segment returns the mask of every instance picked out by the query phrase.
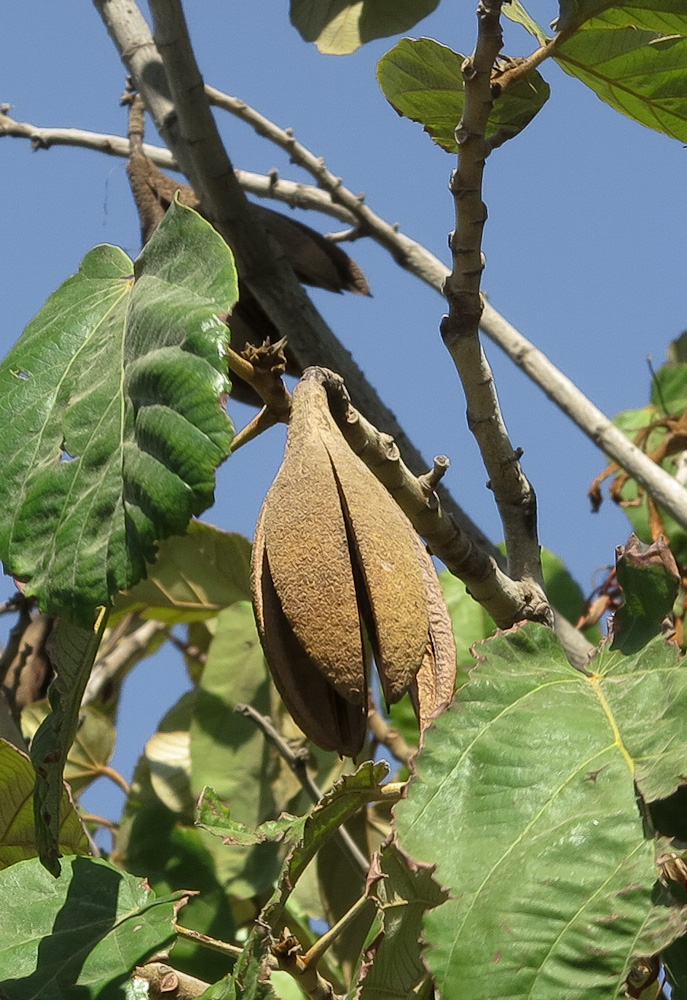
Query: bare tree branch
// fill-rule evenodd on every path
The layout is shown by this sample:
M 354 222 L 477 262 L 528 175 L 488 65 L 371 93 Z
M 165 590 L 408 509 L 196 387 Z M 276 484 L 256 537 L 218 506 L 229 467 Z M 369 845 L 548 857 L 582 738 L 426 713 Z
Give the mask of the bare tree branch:
M 382 434 L 351 405 L 342 379 L 336 373 L 317 368 L 317 379 L 327 389 L 332 414 L 351 448 L 387 488 L 420 535 L 425 539 L 432 553 L 442 561 L 452 573 L 465 582 L 471 595 L 485 608 L 500 627 L 507 628 L 524 619 L 550 622 L 550 607 L 544 595 L 528 581 L 521 582 L 510 579 L 498 566 L 495 560 L 474 544 L 442 507 L 435 489 L 441 472 L 435 471 L 419 478 L 413 475 L 402 460 L 394 441 L 388 434 Z M 448 460 L 442 457 L 443 461 L 439 463 L 443 470 L 448 467 Z
M 241 170 L 234 171 L 243 190 L 260 197 L 271 198 L 291 206 L 320 211 L 351 225 L 356 234 L 366 235 L 387 249 L 398 263 L 440 293 L 450 270 L 430 251 L 379 217 L 329 171 L 323 160 L 297 142 L 289 131 L 280 128 L 243 102 L 210 87 L 205 87 L 214 104 L 231 112 L 254 127 L 275 144 L 290 151 L 293 161 L 311 172 L 321 187 Z M 485 300 L 479 328 L 510 357 L 512 361 L 601 449 L 628 472 L 682 526 L 687 529 L 687 496 L 679 483 L 626 438 L 611 422 L 544 354 L 489 303 Z M 0 105 L 0 134 L 29 139 L 36 148 L 48 148 L 53 145 L 76 146 L 122 157 L 129 156 L 129 140 L 123 137 L 78 129 L 45 127 L 15 121 L 4 111 L 9 105 Z M 165 169 L 179 170 L 177 162 L 168 149 L 144 143 L 143 150 L 155 164 Z M 456 511 L 445 491 L 442 495 L 444 505 Z M 419 471 L 423 464 L 410 463 Z
M 9 108 L 6 104 L 0 106 L 0 137 L 4 135 L 29 140 L 35 150 L 48 149 L 53 146 L 68 146 L 88 149 L 101 153 L 126 158 L 130 156 L 130 143 L 128 138 L 110 133 L 101 133 L 76 128 L 44 127 L 14 120 L 3 108 Z M 276 200 L 292 207 L 319 211 L 352 226 L 356 226 L 356 220 L 346 208 L 334 202 L 326 191 L 312 185 L 281 178 L 275 170 L 266 175 L 235 168 L 235 175 L 242 189 L 248 193 L 264 198 Z M 180 171 L 179 164 L 167 148 L 143 142 L 142 152 L 160 168 L 173 171 Z
M 484 301 L 479 328 L 509 356 L 589 438 L 624 468 L 687 530 L 687 494 L 674 479 L 633 445 L 589 399 L 540 351 L 488 302 Z M 444 283 L 451 272 L 435 255 L 377 215 L 327 167 L 325 161 L 296 140 L 292 130 L 281 128 L 240 99 L 223 93 L 215 88 L 206 85 L 206 92 L 212 103 L 234 115 L 251 126 L 260 134 L 288 153 L 292 161 L 309 172 L 322 190 L 328 193 L 332 202 L 345 208 L 353 221 L 356 233 L 368 236 L 387 249 L 399 264 L 442 294 Z M 498 79 L 501 90 L 517 79 L 526 64 L 527 72 L 552 53 L 555 46 L 548 42 L 510 76 L 506 74 Z M 557 36 L 556 46 L 563 37 Z
M 260 233 L 261 227 L 253 223 L 250 207 L 238 185 L 232 185 L 226 172 L 214 182 L 219 186 L 229 185 L 229 192 L 223 188 L 218 206 L 214 204 L 215 191 L 197 190 L 203 200 L 213 195 L 213 202 L 207 206 L 208 212 L 243 263 L 243 275 L 249 287 L 282 334 L 286 335 L 301 367 L 324 362 L 343 375 L 356 405 L 376 423 L 394 435 L 410 467 L 420 472 L 427 463 L 345 349 L 320 317 L 284 259 Z M 133 0 L 93 0 L 120 53 L 170 149 L 194 187 L 194 166 L 186 163 L 192 148 L 188 139 L 195 136 L 200 122 L 190 123 L 191 133 L 182 137 L 166 81 L 162 62 L 145 21 Z M 498 555 L 492 543 L 446 492 L 441 497 L 463 529 L 492 554 Z M 178 82 L 182 89 L 189 85 L 189 76 L 183 75 Z M 193 107 L 202 96 L 197 86 L 193 93 Z M 195 167 L 205 172 L 205 165 L 197 159 Z M 202 119 L 205 129 L 209 111 Z
M 477 439 L 504 529 L 510 577 L 527 580 L 533 590 L 541 589 L 542 577 L 536 515 L 536 496 L 521 467 L 518 452 L 513 448 L 502 416 L 492 373 L 479 341 L 479 325 L 482 313 L 480 286 L 483 263 L 481 244 L 487 210 L 482 198 L 482 182 L 485 162 L 490 150 L 485 130 L 493 105 L 491 85 L 492 69 L 502 45 L 500 18 L 502 0 L 481 0 L 478 9 L 478 37 L 474 55 L 463 62 L 464 96 L 463 114 L 455 133 L 459 151 L 457 168 L 451 176 L 450 188 L 454 196 L 456 225 L 450 241 L 454 267 L 444 286 L 450 312 L 442 321 L 442 336 L 456 366 L 465 392 L 469 427 Z

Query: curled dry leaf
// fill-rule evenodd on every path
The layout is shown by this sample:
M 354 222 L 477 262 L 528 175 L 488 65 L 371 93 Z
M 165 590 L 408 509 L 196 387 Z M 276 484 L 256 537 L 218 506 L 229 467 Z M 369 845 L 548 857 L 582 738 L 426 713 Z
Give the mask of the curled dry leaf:
M 369 647 L 377 665 L 385 699 L 392 704 L 411 688 L 422 727 L 448 702 L 453 690 L 456 659 L 452 628 L 433 566 L 414 529 L 383 486 L 349 448 L 330 413 L 325 388 L 314 378 L 305 377 L 295 390 L 285 458 L 261 511 L 253 551 L 252 578 L 258 628 L 276 685 L 296 722 L 317 745 L 353 757 L 360 752 L 366 735 Z

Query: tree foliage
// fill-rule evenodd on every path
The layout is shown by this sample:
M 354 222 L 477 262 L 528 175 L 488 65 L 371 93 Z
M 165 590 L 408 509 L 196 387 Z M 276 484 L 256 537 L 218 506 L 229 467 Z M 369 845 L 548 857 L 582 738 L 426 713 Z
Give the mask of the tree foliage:
M 297 329 L 318 327 L 295 278 L 318 285 L 317 253 L 368 289 L 357 265 L 293 225 L 289 250 L 274 251 L 283 229 L 251 214 L 222 171 L 209 118 L 195 117 L 194 99 L 204 102 L 179 3 L 151 4 L 176 103 L 132 69 L 133 83 L 197 189 L 181 191 L 144 156 L 132 99 L 130 180 L 148 242 L 135 262 L 115 246 L 96 246 L 40 310 L 0 367 L 0 398 L 6 431 L 0 442 L 0 556 L 19 589 L 9 607 L 18 617 L 2 658 L 0 769 L 0 998 L 136 997 L 426 999 L 681 997 L 687 992 L 686 677 L 683 656 L 687 550 L 683 474 L 686 352 L 682 337 L 657 375 L 648 407 L 620 414 L 606 437 L 611 462 L 589 491 L 598 506 L 605 477 L 636 531 L 594 602 L 586 602 L 561 561 L 538 547 L 534 494 L 511 447 L 479 346 L 483 169 L 488 156 L 526 129 L 550 96 L 545 61 L 552 57 L 620 113 L 684 142 L 687 132 L 687 18 L 681 0 L 563 0 L 550 38 L 518 1 L 481 0 L 473 54 L 466 58 L 435 39 L 401 39 L 379 60 L 378 82 L 389 103 L 459 161 L 450 181 L 457 208 L 443 334 L 461 379 L 504 526 L 505 556 L 468 531 L 439 487 L 445 464 L 421 475 L 404 464 L 395 443 L 352 405 L 342 378 L 326 368 L 337 355 L 322 327 L 317 367 L 306 367 Z M 190 686 L 144 747 L 130 785 L 111 768 L 119 690 L 127 673 L 164 642 L 183 648 Z M 290 424 L 287 452 L 260 516 L 254 542 L 195 519 L 213 503 L 217 466 L 280 419 Z M 406 32 L 437 2 L 291 2 L 291 23 L 323 53 L 348 53 L 371 39 Z M 101 823 L 78 804 L 82 789 L 106 774 L 127 791 L 107 858 L 93 837 Z M 266 405 L 235 438 L 229 394 L 237 380 Z M 530 57 L 503 54 L 500 13 L 520 23 L 538 43 Z M 402 258 L 398 236 L 351 202 L 357 224 Z M 291 396 L 281 379 L 286 368 L 303 376 Z M 110 24 L 126 61 L 125 21 Z M 449 568 L 438 575 L 421 539 Z M 255 320 L 270 327 L 271 344 L 255 334 Z M 273 283 L 255 279 L 259 254 Z M 644 462 L 617 445 L 633 439 Z M 607 635 L 599 641 L 599 621 L 612 611 Z M 311 167 L 323 187 L 330 182 L 316 161 Z M 217 190 L 237 200 L 223 211 Z

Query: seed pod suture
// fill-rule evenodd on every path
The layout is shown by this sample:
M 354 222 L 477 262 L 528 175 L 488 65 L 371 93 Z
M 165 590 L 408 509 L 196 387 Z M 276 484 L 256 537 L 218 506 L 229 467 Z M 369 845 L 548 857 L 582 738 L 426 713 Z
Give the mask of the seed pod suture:
M 365 649 L 371 647 L 387 704 L 396 702 L 410 689 L 422 728 L 451 699 L 456 659 L 451 623 L 431 559 L 408 520 L 383 486 L 350 449 L 330 413 L 326 391 L 318 379 L 305 377 L 294 390 L 286 451 L 282 465 L 264 503 L 257 526 L 252 561 L 252 583 L 258 629 L 277 688 L 298 725 L 320 747 L 355 757 L 362 749 L 366 732 L 369 656 Z

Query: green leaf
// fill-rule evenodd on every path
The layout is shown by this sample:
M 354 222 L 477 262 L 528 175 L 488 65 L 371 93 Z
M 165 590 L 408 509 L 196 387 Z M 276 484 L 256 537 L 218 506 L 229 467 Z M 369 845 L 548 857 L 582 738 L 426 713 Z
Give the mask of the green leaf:
M 374 39 L 400 33 L 408 30 L 437 7 L 439 0 L 291 0 L 290 13 L 291 22 L 297 29 L 305 41 L 314 42 L 321 52 L 329 54 L 347 54 L 353 52 L 361 45 Z
M 562 6 L 557 30 L 577 30 L 557 48 L 555 58 L 566 72 L 580 79 L 604 101 L 621 113 L 648 127 L 684 142 L 687 141 L 687 15 L 683 0 L 637 0 L 610 4 L 601 0 L 579 0 Z
M 90 671 L 104 631 L 107 616 L 103 613 L 97 626 L 91 629 L 82 628 L 66 619 L 58 619 L 53 628 L 48 645 L 49 655 L 55 671 L 55 676 L 48 690 L 48 697 L 52 710 L 41 724 L 31 743 L 31 759 L 37 774 L 34 802 L 34 815 L 37 847 L 42 862 L 53 875 L 59 875 L 59 821 L 65 763 L 76 736 L 81 702 Z
M 128 613 L 139 613 L 142 618 L 177 624 L 203 620 L 213 617 L 222 609 L 238 601 L 250 600 L 250 542 L 241 535 L 223 531 L 210 524 L 193 520 L 188 526 L 186 534 L 165 540 L 159 546 L 155 563 L 148 568 L 148 576 L 131 590 L 117 596 L 110 622 Z
M 540 44 L 544 44 L 548 36 L 539 25 L 529 14 L 519 0 L 511 0 L 503 6 L 502 13 L 512 21 L 520 24 L 532 35 L 537 39 Z
M 141 879 L 131 876 L 101 859 L 70 857 L 63 860 L 61 879 L 54 880 L 35 859 L 21 862 L 0 873 L 0 911 L 3 915 L 3 932 L 0 941 L 0 994 L 4 1000 L 63 1000 L 73 997 L 113 999 L 120 995 L 120 987 L 133 968 L 154 953 L 158 953 L 173 941 L 176 913 L 184 898 L 183 892 L 157 899 Z
M 73 793 L 80 793 L 95 780 L 102 776 L 114 752 L 115 746 L 115 728 L 111 719 L 97 708 L 91 704 L 80 707 L 76 737 L 68 752 L 64 770 L 64 780 L 68 782 Z M 32 739 L 39 727 L 49 714 L 50 708 L 47 699 L 28 705 L 21 714 L 22 731 L 27 739 Z
M 352 774 L 343 776 L 322 798 L 309 815 L 300 819 L 293 829 L 293 836 L 298 838 L 289 852 L 283 866 L 275 892 L 263 910 L 259 920 L 263 925 L 275 927 L 279 924 L 288 897 L 309 863 L 322 846 L 348 818 L 357 812 L 362 806 L 378 797 L 380 784 L 388 774 L 388 766 L 383 762 L 375 763 L 365 762 Z
M 264 820 L 275 815 L 276 810 L 269 779 L 273 770 L 274 754 L 259 728 L 250 720 L 234 711 L 237 704 L 249 703 L 265 715 L 271 711 L 271 683 L 256 628 L 252 605 L 243 600 L 218 613 L 215 632 L 198 688 L 190 729 L 191 789 L 196 799 L 208 785 L 230 807 L 233 820 L 254 829 Z M 279 869 L 276 850 L 273 844 L 265 843 L 248 850 L 236 847 L 228 851 L 217 843 L 216 854 L 219 875 L 233 894 L 248 897 L 271 887 Z
M 8 572 L 25 582 L 25 594 L 37 596 L 46 613 L 67 614 L 85 625 L 98 605 L 108 605 L 115 592 L 132 586 L 146 574 L 146 561 L 154 560 L 156 540 L 184 531 L 189 520 L 214 502 L 214 469 L 229 453 L 233 427 L 220 404 L 229 387 L 223 356 L 229 333 L 216 314 L 229 311 L 236 300 L 236 276 L 231 253 L 215 230 L 194 212 L 175 203 L 135 264 L 117 247 L 98 246 L 84 258 L 79 273 L 67 280 L 53 295 L 0 366 L 0 388 L 4 431 L 0 452 L 3 474 L 0 484 L 0 554 Z
M 216 875 L 214 859 L 200 830 L 185 825 L 179 817 L 154 800 L 148 800 L 145 805 L 136 810 L 129 832 L 126 859 L 127 871 L 144 876 L 158 894 L 165 894 L 177 889 L 193 890 L 197 892 L 183 909 L 179 921 L 184 926 L 224 940 L 233 938 L 235 931 L 231 905 Z M 192 975 L 207 979 L 219 978 L 227 973 L 233 963 L 228 958 L 184 938 L 178 938 L 173 951 L 173 967 Z
M 380 930 L 382 935 L 374 954 L 374 961 L 365 967 L 359 1000 L 378 1000 L 382 997 L 392 1000 L 404 1000 L 413 995 L 414 989 L 427 973 L 421 954 L 421 933 L 424 913 L 446 901 L 447 895 L 433 878 L 434 868 L 415 864 L 392 842 L 380 851 L 378 875 L 380 879 L 374 886 L 382 917 Z
M 557 32 L 573 30 L 593 18 L 597 18 L 603 15 L 611 23 L 629 24 L 633 23 L 640 27 L 647 27 L 667 33 L 680 31 L 680 25 L 684 23 L 685 11 L 683 0 L 559 0 L 560 15 L 556 23 Z
M 617 578 L 625 600 L 614 616 L 612 629 L 613 647 L 626 654 L 637 653 L 656 635 L 662 631 L 662 622 L 670 613 L 677 596 L 680 583 L 680 575 L 674 558 L 665 540 L 661 537 L 650 545 L 643 543 L 633 534 L 627 545 L 622 548 L 616 563 Z
M 35 772 L 28 757 L 5 740 L 0 740 L 0 868 L 6 868 L 18 862 L 37 856 L 36 837 L 34 828 L 33 799 Z M 67 790 L 63 786 L 57 823 L 59 851 L 64 854 L 88 854 L 90 850 L 88 840 Z
M 454 132 L 462 117 L 464 104 L 462 67 L 465 57 L 432 39 L 426 38 L 415 40 L 406 38 L 398 42 L 378 63 L 377 78 L 385 97 L 401 115 L 420 123 L 437 144 L 449 152 L 456 153 L 458 149 Z M 527 76 L 509 88 L 495 100 L 486 135 L 493 149 L 518 134 L 532 119 L 548 99 L 550 88 L 536 71 L 531 71 Z
M 198 806 L 198 825 L 217 836 L 221 837 L 226 845 L 249 846 L 270 841 L 278 842 L 289 836 L 295 826 L 300 827 L 299 818 L 286 814 L 275 820 L 267 820 L 255 829 L 251 829 L 244 824 L 234 821 L 231 817 L 231 811 L 211 788 L 205 788 L 202 794 Z
M 687 674 L 677 651 L 657 638 L 636 657 L 602 650 L 588 676 L 571 668 L 552 633 L 532 623 L 496 636 L 478 646 L 479 664 L 454 705 L 429 730 L 407 798 L 395 808 L 400 847 L 418 860 L 434 864 L 452 899 L 426 916 L 427 960 L 446 1000 L 460 996 L 542 1000 L 606 998 L 618 995 L 633 955 L 652 955 L 682 934 L 687 923 L 685 909 L 654 905 L 652 895 L 658 872 L 652 842 L 645 839 L 636 794 L 648 802 L 671 794 L 681 784 L 686 750 Z

